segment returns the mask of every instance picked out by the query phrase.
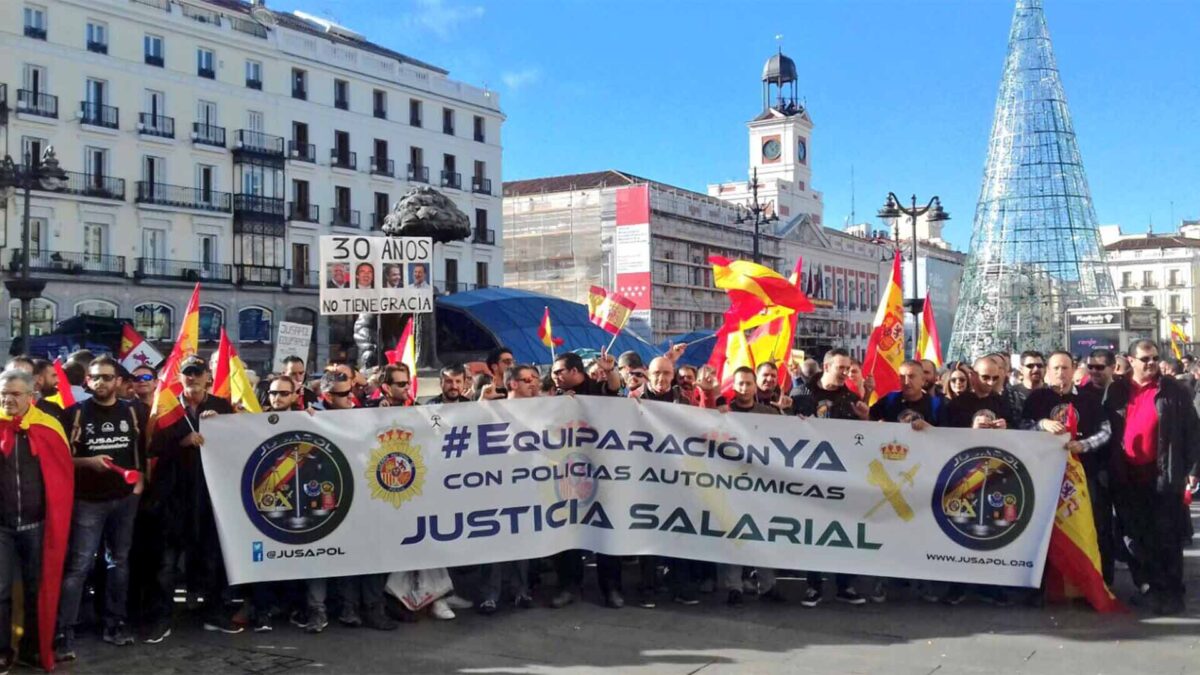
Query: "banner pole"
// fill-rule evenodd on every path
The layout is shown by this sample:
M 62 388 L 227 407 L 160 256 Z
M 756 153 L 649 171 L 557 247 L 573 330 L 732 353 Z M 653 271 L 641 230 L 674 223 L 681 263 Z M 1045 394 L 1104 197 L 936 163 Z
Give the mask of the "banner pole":
M 614 334 L 610 342 L 605 350 L 605 354 L 611 352 L 613 346 L 618 336 L 620 335 L 621 329 L 619 329 L 617 333 Z

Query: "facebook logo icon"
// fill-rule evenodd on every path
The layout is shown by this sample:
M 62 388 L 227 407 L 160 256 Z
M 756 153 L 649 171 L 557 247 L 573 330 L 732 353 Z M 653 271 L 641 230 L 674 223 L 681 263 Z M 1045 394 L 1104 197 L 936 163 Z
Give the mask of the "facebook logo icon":
M 263 542 L 259 541 L 255 541 L 252 545 L 252 562 L 262 562 L 264 558 Z

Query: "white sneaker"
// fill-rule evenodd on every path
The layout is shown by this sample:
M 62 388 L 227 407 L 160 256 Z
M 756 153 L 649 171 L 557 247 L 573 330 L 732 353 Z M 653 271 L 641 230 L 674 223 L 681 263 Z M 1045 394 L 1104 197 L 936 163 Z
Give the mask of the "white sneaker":
M 442 599 L 438 599 L 431 606 L 431 613 L 433 617 L 439 620 L 452 620 L 456 618 L 456 615 L 448 605 L 446 601 Z
M 469 609 L 474 607 L 474 603 L 454 594 L 452 594 L 442 599 L 449 608 L 456 609 Z

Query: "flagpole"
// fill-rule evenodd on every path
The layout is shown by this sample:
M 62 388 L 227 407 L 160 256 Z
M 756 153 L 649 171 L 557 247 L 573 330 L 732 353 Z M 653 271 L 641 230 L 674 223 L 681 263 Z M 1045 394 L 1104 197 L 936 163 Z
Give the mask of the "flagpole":
M 617 332 L 613 336 L 610 342 L 605 350 L 605 353 L 610 353 L 617 338 L 620 334 L 623 328 L 619 328 Z

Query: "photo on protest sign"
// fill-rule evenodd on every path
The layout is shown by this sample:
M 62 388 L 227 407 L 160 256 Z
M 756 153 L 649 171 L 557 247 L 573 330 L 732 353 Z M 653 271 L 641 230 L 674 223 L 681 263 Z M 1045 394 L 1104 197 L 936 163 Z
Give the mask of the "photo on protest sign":
M 408 313 L 426 313 L 433 311 L 433 286 L 429 277 L 432 260 L 432 239 L 427 237 L 378 237 L 333 235 L 321 237 L 320 294 L 321 315 L 403 312 Z

